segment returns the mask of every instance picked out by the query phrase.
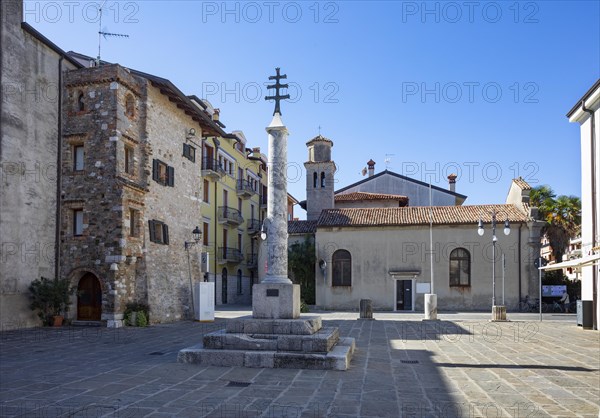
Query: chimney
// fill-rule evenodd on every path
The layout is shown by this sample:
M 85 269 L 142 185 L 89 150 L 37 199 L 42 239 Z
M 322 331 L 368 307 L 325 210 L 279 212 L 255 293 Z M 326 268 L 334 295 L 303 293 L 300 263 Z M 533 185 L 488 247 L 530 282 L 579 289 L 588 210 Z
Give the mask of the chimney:
M 368 176 L 370 177 L 374 175 L 375 165 L 376 163 L 371 159 L 367 162 L 368 170 Z
M 456 181 L 457 175 L 453 173 L 448 176 L 449 188 L 449 189 L 451 192 L 455 192 L 456 186 Z
M 216 108 L 215 108 L 212 116 L 212 120 L 215 121 L 219 121 L 220 109 Z

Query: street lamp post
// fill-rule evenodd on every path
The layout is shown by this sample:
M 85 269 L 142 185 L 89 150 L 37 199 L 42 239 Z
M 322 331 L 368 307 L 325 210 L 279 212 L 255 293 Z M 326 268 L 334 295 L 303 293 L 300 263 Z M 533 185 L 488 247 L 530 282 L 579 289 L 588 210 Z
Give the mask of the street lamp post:
M 188 270 L 190 286 L 191 295 L 192 315 L 192 319 L 194 319 L 195 313 L 194 298 L 194 294 L 191 270 L 190 257 L 189 252 L 190 248 L 201 243 L 202 233 L 197 225 L 192 232 L 193 241 L 184 241 L 184 247 L 187 253 Z
M 496 232 L 497 218 L 496 216 L 498 212 L 494 209 L 492 212 L 488 212 L 492 215 L 492 321 L 506 321 L 506 307 L 496 305 L 496 294 L 495 290 L 496 286 L 495 279 L 496 244 L 497 240 Z M 504 222 L 504 227 L 503 231 L 505 235 L 510 235 L 510 226 L 507 213 L 504 212 L 506 218 Z M 483 221 L 480 217 L 478 224 L 478 233 L 480 237 L 484 235 Z

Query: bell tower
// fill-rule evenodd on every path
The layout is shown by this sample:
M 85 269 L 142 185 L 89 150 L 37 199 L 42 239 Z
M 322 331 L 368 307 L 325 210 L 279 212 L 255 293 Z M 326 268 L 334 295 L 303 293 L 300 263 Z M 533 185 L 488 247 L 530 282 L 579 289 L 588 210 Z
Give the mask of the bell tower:
M 308 152 L 308 161 L 304 163 L 306 171 L 306 198 L 307 220 L 317 220 L 322 210 L 334 208 L 334 176 L 336 168 L 335 164 L 331 159 L 331 150 L 334 141 L 319 135 L 307 142 Z

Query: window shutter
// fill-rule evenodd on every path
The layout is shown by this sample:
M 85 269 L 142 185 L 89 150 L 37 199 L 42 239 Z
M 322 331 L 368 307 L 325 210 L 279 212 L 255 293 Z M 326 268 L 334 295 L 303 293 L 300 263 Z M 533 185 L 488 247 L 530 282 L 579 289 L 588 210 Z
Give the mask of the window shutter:
M 190 161 L 195 162 L 195 148 L 191 146 L 189 146 Z
M 167 185 L 173 187 L 174 185 L 174 167 L 168 166 L 167 183 Z
M 169 242 L 168 225 L 164 224 L 162 224 L 163 230 L 163 244 L 169 245 Z
M 154 226 L 154 222 L 153 220 L 149 220 L 148 222 L 149 226 L 149 231 L 150 241 L 152 242 L 156 242 L 155 231 Z
M 158 181 L 159 181 L 159 162 L 157 159 L 153 159 L 153 167 L 152 176 L 153 180 Z

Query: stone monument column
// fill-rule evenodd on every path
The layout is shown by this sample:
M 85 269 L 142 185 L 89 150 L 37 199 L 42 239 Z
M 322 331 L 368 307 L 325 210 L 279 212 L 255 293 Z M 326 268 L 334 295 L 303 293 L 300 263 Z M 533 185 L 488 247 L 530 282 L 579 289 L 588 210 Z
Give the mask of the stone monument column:
M 265 224 L 265 228 L 267 235 L 267 263 L 268 271 L 261 283 L 269 283 L 292 284 L 292 282 L 288 277 L 288 243 L 287 220 L 287 138 L 288 132 L 281 119 L 280 113 L 275 113 L 272 122 L 266 129 L 268 133 L 268 187 L 267 218 Z
M 280 69 L 276 67 L 276 75 L 268 78 L 276 81 L 275 84 L 267 86 L 268 89 L 275 89 L 275 94 L 264 99 L 275 101 L 275 108 L 272 121 L 266 129 L 268 134 L 268 186 L 267 217 L 262 231 L 266 233 L 267 249 L 267 273 L 261 283 L 253 286 L 253 317 L 263 319 L 296 319 L 300 317 L 300 286 L 292 283 L 288 276 L 287 189 L 287 139 L 288 131 L 281 119 L 280 100 L 289 99 L 289 95 L 280 94 L 280 88 L 287 88 L 288 84 L 281 84 L 280 80 L 288 77 L 280 74 Z

